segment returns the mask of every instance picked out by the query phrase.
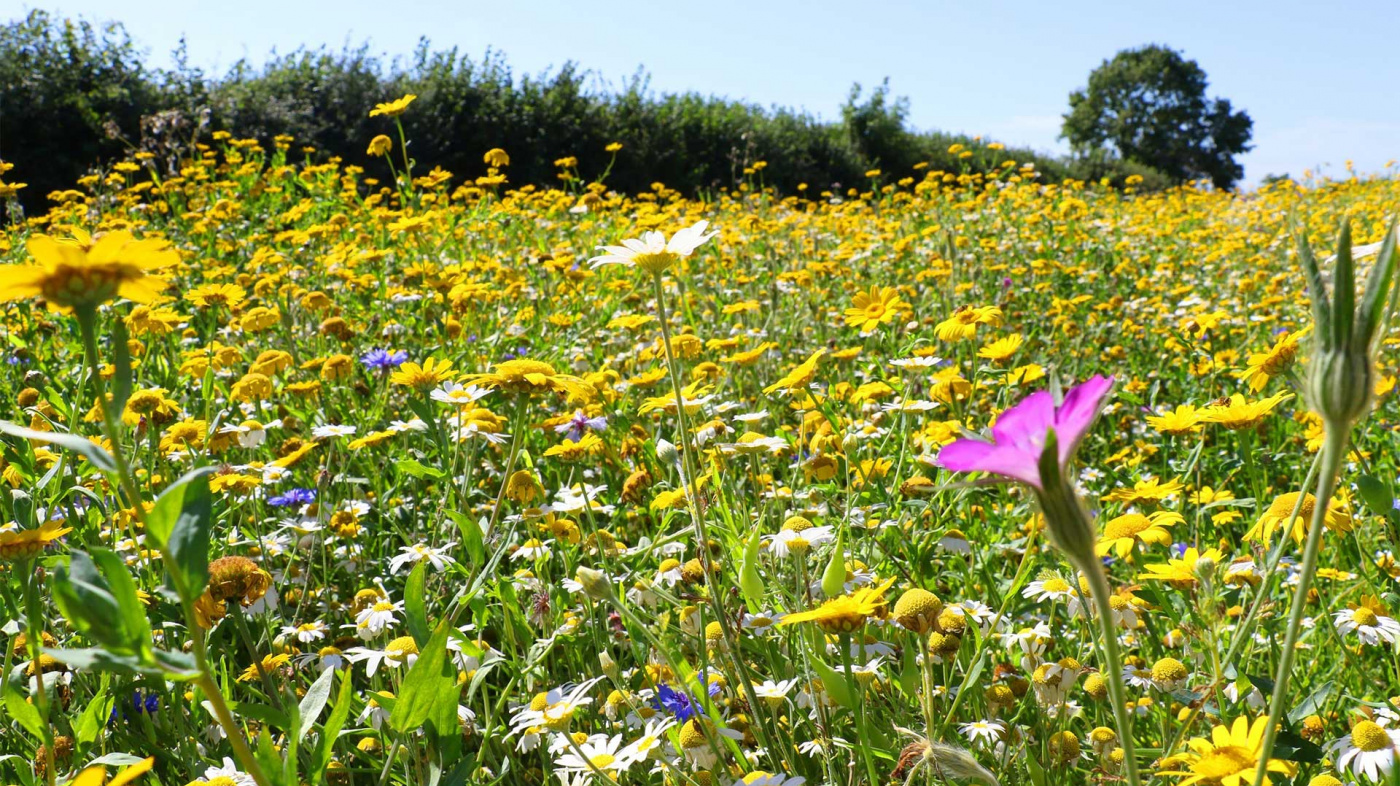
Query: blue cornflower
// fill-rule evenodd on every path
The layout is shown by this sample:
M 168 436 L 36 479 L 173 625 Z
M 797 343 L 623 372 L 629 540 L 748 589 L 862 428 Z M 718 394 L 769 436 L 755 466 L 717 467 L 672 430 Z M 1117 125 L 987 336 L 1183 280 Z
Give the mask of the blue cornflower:
M 380 348 L 375 348 L 361 355 L 360 360 L 366 367 L 376 370 L 384 370 L 397 367 L 407 361 L 408 357 L 407 353 L 403 351 L 391 351 Z
M 270 505 L 279 507 L 310 504 L 316 501 L 316 493 L 314 489 L 294 488 L 282 494 L 267 500 Z
M 684 691 L 675 690 L 665 683 L 660 683 L 652 703 L 655 709 L 669 713 L 680 723 L 684 723 L 699 714 L 699 708 Z

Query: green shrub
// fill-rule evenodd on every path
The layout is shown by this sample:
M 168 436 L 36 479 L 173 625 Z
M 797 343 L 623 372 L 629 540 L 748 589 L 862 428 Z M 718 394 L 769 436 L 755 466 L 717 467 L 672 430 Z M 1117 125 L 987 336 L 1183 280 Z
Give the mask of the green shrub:
M 657 181 L 691 194 L 735 185 L 757 161 L 767 162 L 758 180 L 787 194 L 807 183 L 816 192 L 870 187 L 867 170 L 880 169 L 883 183 L 914 174 L 917 163 L 948 172 L 989 171 L 1009 160 L 1034 164 L 1048 183 L 1071 177 L 1121 182 L 1130 174 L 1142 174 L 1147 188 L 1169 184 L 1153 171 L 1103 156 L 1067 161 L 1016 149 L 1001 149 L 965 136 L 917 132 L 907 127 L 908 100 L 891 97 L 887 83 L 867 93 L 855 86 L 835 123 L 780 107 L 769 108 L 696 93 L 656 94 L 641 73 L 613 92 L 590 87 L 590 74 L 570 62 L 552 73 L 516 76 L 498 52 L 474 60 L 455 49 L 433 52 L 425 39 L 410 58 L 384 63 L 365 46 L 334 51 L 302 49 L 257 67 L 241 60 L 218 78 L 189 67 L 182 43 L 173 70 L 148 71 L 120 23 L 97 28 L 35 12 L 0 29 L 0 159 L 17 164 L 13 179 L 32 184 L 21 194 L 31 209 L 41 206 L 48 191 L 70 187 L 81 174 L 140 147 L 175 168 L 180 152 L 215 129 L 268 141 L 280 134 L 373 171 L 383 166 L 366 155 L 368 141 L 391 126 L 367 115 L 374 105 L 411 92 L 419 97 L 406 117 L 411 155 L 421 174 L 438 165 L 464 180 L 484 174 L 483 152 L 501 146 L 513 157 L 507 173 L 512 185 L 558 183 L 554 160 L 572 155 L 585 179 L 608 173 L 607 185 L 630 193 L 647 190 Z M 626 147 L 617 157 L 605 150 L 614 141 Z

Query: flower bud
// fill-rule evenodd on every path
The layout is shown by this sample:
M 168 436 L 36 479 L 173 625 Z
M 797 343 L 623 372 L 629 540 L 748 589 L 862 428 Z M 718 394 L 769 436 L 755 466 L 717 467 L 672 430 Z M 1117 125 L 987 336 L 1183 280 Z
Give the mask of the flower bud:
M 658 438 L 656 444 L 656 455 L 659 461 L 665 465 L 674 465 L 678 460 L 678 452 L 674 444 L 662 438 Z
M 1366 414 L 1370 405 L 1376 377 L 1369 351 L 1345 347 L 1323 351 L 1320 347 L 1311 362 L 1306 388 L 1309 405 L 1327 422 L 1347 429 Z
M 581 566 L 576 569 L 575 580 L 581 584 L 585 593 L 594 600 L 604 601 L 611 599 L 613 595 L 612 583 L 604 572 Z

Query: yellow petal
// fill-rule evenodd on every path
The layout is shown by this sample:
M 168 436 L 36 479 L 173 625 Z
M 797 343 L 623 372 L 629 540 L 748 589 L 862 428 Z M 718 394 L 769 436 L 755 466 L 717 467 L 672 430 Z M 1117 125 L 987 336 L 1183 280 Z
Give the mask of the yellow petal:
M 155 760 L 154 757 L 148 757 L 142 761 L 133 765 L 122 772 L 110 781 L 106 786 L 123 786 L 133 781 L 141 775 L 152 769 Z

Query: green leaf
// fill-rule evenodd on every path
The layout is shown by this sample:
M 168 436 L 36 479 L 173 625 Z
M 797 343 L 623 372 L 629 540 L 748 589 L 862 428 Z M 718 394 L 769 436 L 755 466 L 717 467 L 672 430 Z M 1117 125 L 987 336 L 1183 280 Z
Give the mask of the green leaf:
M 428 642 L 430 635 L 425 606 L 426 560 L 420 560 L 413 569 L 407 581 L 404 593 L 406 620 L 410 632 L 416 644 L 421 648 Z
M 150 624 L 137 593 L 137 587 L 122 558 L 109 549 L 93 549 L 91 556 L 107 582 L 120 610 L 122 627 L 131 636 L 134 646 L 144 659 L 149 657 L 152 647 Z
M 297 740 L 304 739 L 308 731 L 314 726 L 316 721 L 329 699 L 336 669 L 326 669 L 309 688 L 299 704 L 300 723 L 297 733 Z
M 1280 759 L 1302 763 L 1316 763 L 1321 762 L 1324 756 L 1323 750 L 1317 745 L 1305 739 L 1291 729 L 1284 728 L 1277 735 L 1273 755 Z
M 450 627 L 445 619 L 440 622 L 405 678 L 390 716 L 391 727 L 402 733 L 426 726 L 440 735 L 450 732 L 455 733 L 457 725 L 457 703 L 456 670 L 448 656 L 446 646 Z
M 1027 746 L 1024 751 L 1028 774 L 1032 783 L 1035 786 L 1047 786 L 1045 770 L 1036 759 L 1034 754 Z
M 212 517 L 212 499 L 208 478 L 215 468 L 205 467 L 189 472 L 166 489 L 156 501 L 147 518 L 147 532 L 161 549 L 167 571 L 171 574 L 171 584 L 183 600 L 191 602 L 202 592 L 208 580 L 208 557 Z
M 21 695 L 13 681 L 7 681 L 4 686 L 4 702 L 7 713 L 37 739 L 43 739 L 43 722 L 38 710 L 34 705 L 27 702 L 25 697 Z
M 480 565 L 485 562 L 486 554 L 483 532 L 479 523 L 468 516 L 457 511 L 444 511 L 448 517 L 456 524 L 462 537 L 462 543 L 473 565 Z
M 851 692 L 849 683 L 845 675 L 830 667 L 819 657 L 814 652 L 810 657 L 811 663 L 826 691 L 838 704 L 852 710 L 856 708 L 856 698 Z
M 1355 318 L 1355 267 L 1351 249 L 1351 231 L 1349 218 L 1342 217 L 1336 245 L 1333 272 L 1333 296 L 1332 329 L 1334 345 L 1338 347 L 1350 346 Z
M 53 597 L 61 612 L 80 633 L 107 648 L 117 655 L 134 655 L 138 649 L 138 632 L 130 628 L 122 603 L 109 583 L 86 552 L 73 550 L 68 565 L 58 566 L 53 587 Z
M 114 355 L 113 365 L 115 370 L 113 382 L 112 399 L 107 405 L 114 421 L 119 421 L 132 390 L 133 380 L 128 334 L 124 322 L 120 319 L 114 319 L 111 326 Z
M 1360 476 L 1357 480 L 1358 493 L 1372 513 L 1379 516 L 1388 517 L 1394 513 L 1394 494 L 1389 486 L 1374 476 L 1369 474 Z
M 843 594 L 846 580 L 846 571 L 844 559 L 844 542 L 845 532 L 843 528 L 839 533 L 834 545 L 831 556 L 823 572 L 821 583 L 822 590 L 827 597 L 833 597 Z
M 312 757 L 312 766 L 309 772 L 313 786 L 321 780 L 333 755 L 334 745 L 349 716 L 353 691 L 353 679 L 346 678 L 341 680 L 341 687 L 335 703 L 319 735 L 318 742 Z
M 764 585 L 757 568 L 759 557 L 761 538 L 761 532 L 756 526 L 745 545 L 739 576 L 739 585 L 751 611 L 759 611 L 762 605 L 764 596 Z
M 1336 687 L 1335 682 L 1329 681 L 1322 684 L 1301 702 L 1287 713 L 1287 718 L 1290 724 L 1297 724 L 1310 715 L 1321 713 Z
M 6 420 L 0 420 L 0 432 L 14 437 L 33 440 L 58 446 L 80 454 L 100 470 L 114 474 L 117 470 L 115 459 L 102 447 L 81 436 L 71 433 L 40 431 L 21 426 Z
M 107 692 L 107 682 L 109 678 L 104 675 L 102 679 L 102 685 L 73 725 L 75 738 L 81 747 L 95 741 L 107 722 L 114 702 Z
M 1315 339 L 1318 346 L 1325 349 L 1334 347 L 1332 328 L 1331 299 L 1317 262 L 1303 228 L 1295 226 L 1295 242 L 1299 259 L 1303 267 L 1313 309 Z
M 445 476 L 444 471 L 429 467 L 413 459 L 402 459 L 394 463 L 399 472 L 410 475 L 418 479 L 426 478 L 439 479 Z

